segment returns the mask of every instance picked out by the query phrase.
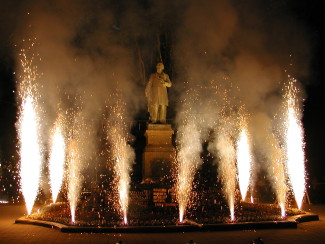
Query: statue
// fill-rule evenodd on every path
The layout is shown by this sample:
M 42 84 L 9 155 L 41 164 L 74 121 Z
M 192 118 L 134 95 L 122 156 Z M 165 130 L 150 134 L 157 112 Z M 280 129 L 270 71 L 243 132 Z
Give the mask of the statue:
M 158 72 L 151 74 L 148 82 L 145 89 L 145 95 L 148 101 L 148 111 L 150 114 L 150 119 L 151 123 L 161 123 L 166 124 L 166 115 L 168 103 L 167 87 L 171 87 L 172 84 L 167 74 L 163 72 L 164 66 L 162 62 L 158 62 L 156 68 Z

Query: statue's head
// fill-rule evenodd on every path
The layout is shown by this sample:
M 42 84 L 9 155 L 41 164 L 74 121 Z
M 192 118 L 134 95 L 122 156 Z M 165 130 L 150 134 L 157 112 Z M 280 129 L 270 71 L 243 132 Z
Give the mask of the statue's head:
M 157 72 L 160 73 L 164 70 L 164 64 L 162 62 L 158 62 L 156 66 Z

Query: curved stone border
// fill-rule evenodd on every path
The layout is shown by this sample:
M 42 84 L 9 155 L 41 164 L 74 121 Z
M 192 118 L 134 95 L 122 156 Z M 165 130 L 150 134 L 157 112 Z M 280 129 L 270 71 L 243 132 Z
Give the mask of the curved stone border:
M 56 229 L 60 229 L 67 227 L 67 225 L 62 224 L 54 222 L 46 221 L 37 220 L 29 219 L 25 217 L 21 217 L 21 218 L 15 220 L 15 224 L 26 224 L 42 226 L 44 227 Z
M 308 214 L 299 215 L 291 217 L 284 221 L 273 221 L 251 222 L 232 223 L 224 224 L 215 224 L 193 225 L 181 225 L 159 226 L 136 226 L 114 227 L 88 227 L 70 226 L 54 222 L 45 221 L 37 220 L 32 220 L 25 217 L 21 217 L 14 222 L 17 224 L 29 224 L 41 226 L 55 229 L 59 229 L 61 232 L 68 233 L 142 233 L 183 232 L 206 231 L 225 231 L 240 230 L 263 229 L 293 228 L 296 228 L 299 223 L 310 221 L 315 221 L 319 220 L 319 216 L 315 214 L 311 213 L 306 213 Z

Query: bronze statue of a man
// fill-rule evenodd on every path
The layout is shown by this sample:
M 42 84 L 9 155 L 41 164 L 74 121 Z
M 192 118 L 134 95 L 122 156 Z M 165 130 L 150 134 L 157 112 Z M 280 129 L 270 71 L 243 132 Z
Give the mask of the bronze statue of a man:
M 148 111 L 150 114 L 150 119 L 151 123 L 155 123 L 159 122 L 162 123 L 166 123 L 166 115 L 168 103 L 167 87 L 171 87 L 172 84 L 167 74 L 163 72 L 164 66 L 162 62 L 159 62 L 156 67 L 157 71 L 156 73 L 151 74 L 145 90 L 145 95 L 148 101 Z

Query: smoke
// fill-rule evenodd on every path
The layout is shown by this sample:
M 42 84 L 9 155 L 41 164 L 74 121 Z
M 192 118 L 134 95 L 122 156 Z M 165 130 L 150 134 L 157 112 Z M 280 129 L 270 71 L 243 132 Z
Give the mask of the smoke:
M 194 176 L 196 171 L 201 164 L 203 160 L 199 157 L 202 150 L 202 136 L 203 132 L 198 125 L 200 118 L 196 116 L 195 111 L 191 111 L 191 104 L 187 104 L 187 110 L 184 111 L 178 116 L 182 118 L 182 121 L 178 127 L 177 142 L 178 155 L 177 156 L 177 181 L 176 183 L 177 199 L 179 206 L 179 221 L 183 222 L 187 207 L 190 203 L 191 195 L 194 182 Z
M 176 53 L 175 57 L 177 69 L 181 71 L 178 75 L 178 80 L 188 82 L 187 86 L 201 88 L 205 86 L 211 87 L 212 80 L 215 85 L 230 90 L 231 95 L 234 99 L 230 102 L 234 105 L 244 104 L 250 114 L 262 112 L 267 114 L 270 118 L 274 116 L 281 103 L 281 83 L 286 82 L 285 70 L 296 76 L 301 76 L 307 72 L 308 59 L 296 59 L 296 57 L 308 57 L 308 47 L 306 38 L 303 38 L 304 33 L 299 26 L 298 21 L 294 21 L 284 10 L 276 8 L 272 10 L 271 6 L 253 1 L 245 2 L 225 0 L 221 1 L 205 1 L 201 3 L 194 1 L 189 1 L 185 10 L 181 27 L 177 30 Z M 207 101 L 211 99 L 205 96 L 213 96 L 212 100 L 217 98 L 214 94 L 206 94 L 206 90 L 200 89 L 201 97 Z M 179 92 L 186 96 L 183 92 L 183 84 L 176 87 Z M 223 96 L 219 96 L 218 103 L 222 105 Z M 220 79 L 220 75 L 229 77 L 229 79 Z
M 86 160 L 96 152 L 98 143 L 97 133 L 106 110 L 114 104 L 111 94 L 118 92 L 124 100 L 126 108 L 124 118 L 129 122 L 145 107 L 144 86 L 148 76 L 160 56 L 166 64 L 166 72 L 170 72 L 173 84 L 170 90 L 170 97 L 174 102 L 169 110 L 176 110 L 175 120 L 178 129 L 193 127 L 198 133 L 193 133 L 193 141 L 198 142 L 208 139 L 208 131 L 215 131 L 220 125 L 218 121 L 224 117 L 235 117 L 240 107 L 244 106 L 248 115 L 248 125 L 256 154 L 266 155 L 273 132 L 273 128 L 277 126 L 276 115 L 281 111 L 283 83 L 289 74 L 299 78 L 308 75 L 309 50 L 307 36 L 300 23 L 289 11 L 289 7 L 279 1 L 262 2 L 258 1 L 221 0 L 189 1 L 82 1 L 19 1 L 16 8 L 8 2 L 6 7 L 13 12 L 2 17 L 12 20 L 6 30 L 12 27 L 10 40 L 15 39 L 19 46 L 20 40 L 26 38 L 37 38 L 37 51 L 42 59 L 38 68 L 42 75 L 40 82 L 41 105 L 45 114 L 44 118 L 43 141 L 49 138 L 48 132 L 57 118 L 71 109 L 78 112 L 87 127 L 79 131 Z M 178 141 L 179 146 L 184 144 L 181 140 L 187 136 L 181 136 Z M 201 147 L 196 150 L 198 158 Z M 268 163 L 259 166 L 268 168 Z M 280 144 L 275 137 L 274 144 Z
M 40 104 L 44 112 L 42 137 L 44 144 L 48 143 L 50 129 L 58 117 L 64 115 L 68 128 L 64 128 L 68 134 L 78 133 L 76 143 L 83 144 L 77 146 L 80 153 L 81 169 L 88 165 L 93 168 L 95 164 L 87 163 L 96 156 L 97 145 L 99 144 L 98 131 L 101 126 L 105 112 L 114 102 L 110 95 L 119 91 L 122 95 L 127 107 L 124 116 L 129 123 L 144 104 L 142 87 L 138 85 L 138 79 L 135 74 L 134 56 L 132 47 L 131 38 L 125 29 L 118 27 L 119 21 L 116 15 L 116 9 L 112 9 L 111 4 L 100 1 L 25 1 L 23 5 L 26 11 L 21 17 L 20 27 L 16 32 L 18 47 L 23 39 L 36 38 L 37 45 L 35 49 L 41 60 L 38 65 L 38 72 L 42 75 L 38 80 L 39 84 Z M 83 128 L 77 130 L 73 128 L 76 120 L 82 121 Z
M 287 193 L 287 189 L 285 171 L 284 164 L 285 154 L 284 149 L 280 147 L 280 143 L 274 131 L 273 124 L 274 122 L 268 118 L 264 113 L 254 114 L 254 117 L 251 119 L 256 123 L 253 125 L 251 125 L 251 129 L 253 137 L 253 144 L 258 154 L 260 161 L 258 166 L 256 161 L 254 166 L 261 167 L 265 169 L 269 180 L 272 186 L 279 204 L 285 204 L 286 200 Z M 265 160 L 261 160 L 262 157 Z
M 219 176 L 223 185 L 223 190 L 225 197 L 227 200 L 230 211 L 231 220 L 234 220 L 234 210 L 235 200 L 237 172 L 236 165 L 236 152 L 235 145 L 233 139 L 236 129 L 232 123 L 232 118 L 228 117 L 222 121 L 221 126 L 215 130 L 216 138 L 210 143 L 209 148 L 210 151 L 219 157 L 218 164 L 218 168 Z
M 180 26 L 177 30 L 174 45 L 176 70 L 178 70 L 176 89 L 180 96 L 182 101 L 189 103 L 193 114 L 201 114 L 196 122 L 201 131 L 220 131 L 229 125 L 219 123 L 226 118 L 232 118 L 233 127 L 232 138 L 237 138 L 239 124 L 235 124 L 243 107 L 247 116 L 248 126 L 251 137 L 256 158 L 264 158 L 267 160 L 254 163 L 254 171 L 263 168 L 267 171 L 280 204 L 284 203 L 286 196 L 285 173 L 283 163 L 283 151 L 280 146 L 281 142 L 275 135 L 280 128 L 281 121 L 277 119 L 282 112 L 283 94 L 282 90 L 290 74 L 296 77 L 304 77 L 308 72 L 309 50 L 306 34 L 298 20 L 293 17 L 286 5 L 276 5 L 275 1 L 268 3 L 262 3 L 258 1 L 238 1 L 223 0 L 219 1 L 188 1 L 184 9 Z M 218 138 L 208 148 L 214 153 L 217 147 L 219 152 L 225 150 L 226 145 L 217 144 Z M 179 115 L 188 110 L 186 105 L 180 102 L 175 113 Z M 182 116 L 176 116 L 176 123 L 180 128 L 185 121 Z M 252 172 L 253 177 L 257 176 L 257 172 Z M 222 164 L 218 167 L 222 172 Z M 193 100 L 192 92 L 196 94 Z

